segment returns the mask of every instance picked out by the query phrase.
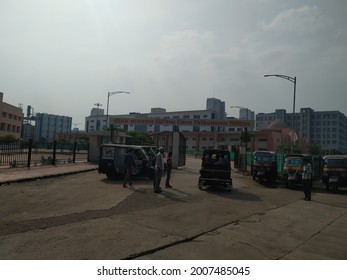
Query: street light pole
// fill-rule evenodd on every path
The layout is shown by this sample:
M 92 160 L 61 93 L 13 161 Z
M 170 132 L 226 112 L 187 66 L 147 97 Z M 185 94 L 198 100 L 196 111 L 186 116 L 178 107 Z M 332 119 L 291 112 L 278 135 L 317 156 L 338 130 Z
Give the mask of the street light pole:
M 97 106 L 97 111 L 96 126 L 96 132 L 98 129 L 98 121 L 99 111 L 99 107 L 103 105 L 102 104 L 98 102 L 98 103 L 93 104 L 96 106 Z
M 247 145 L 247 141 L 245 141 L 245 149 L 244 166 L 244 170 L 242 171 L 247 172 L 247 147 L 248 149 Z M 246 109 L 247 111 L 246 118 L 247 122 L 249 119 L 248 112 L 249 114 L 249 109 L 245 107 L 239 106 L 232 106 L 229 108 L 233 108 Z M 244 130 L 245 135 L 244 133 L 245 136 L 248 133 L 247 128 L 245 125 Z M 241 146 L 242 144 L 242 131 L 241 133 L 241 138 L 240 136 Z
M 108 92 L 107 102 L 107 106 L 106 121 L 106 128 L 108 128 L 108 124 L 109 122 L 108 118 L 109 106 L 109 97 L 115 94 L 126 93 L 126 94 L 130 94 L 130 92 L 126 91 L 115 91 L 111 92 Z
M 296 91 L 296 77 L 292 77 L 284 75 L 276 74 L 272 74 L 270 75 L 264 75 L 264 77 L 273 77 L 271 76 L 282 78 L 288 80 L 293 83 L 294 83 L 294 88 L 293 105 L 293 112 L 291 128 L 292 129 L 291 138 L 291 153 L 293 153 L 294 139 L 294 131 L 295 109 Z

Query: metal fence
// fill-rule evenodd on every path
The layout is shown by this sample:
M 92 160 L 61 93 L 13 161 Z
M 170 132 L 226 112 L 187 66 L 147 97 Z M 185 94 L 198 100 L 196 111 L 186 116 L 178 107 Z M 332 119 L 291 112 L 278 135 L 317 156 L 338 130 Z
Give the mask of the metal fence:
M 0 142 L 0 167 L 4 168 L 7 167 L 15 168 L 20 167 L 26 167 L 28 168 L 32 166 L 43 165 L 53 165 L 67 163 L 84 162 L 88 161 L 89 144 L 84 144 L 82 145 L 77 143 L 60 145 L 56 141 L 49 145 L 35 144 L 30 140 L 27 144 L 19 141 L 10 143 Z

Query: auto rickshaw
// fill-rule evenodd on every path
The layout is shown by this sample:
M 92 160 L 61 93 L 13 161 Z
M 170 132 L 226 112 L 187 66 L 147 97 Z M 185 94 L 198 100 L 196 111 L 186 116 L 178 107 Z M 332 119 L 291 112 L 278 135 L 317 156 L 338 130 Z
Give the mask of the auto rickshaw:
M 202 160 L 199 179 L 198 183 L 199 189 L 203 189 L 203 186 L 220 186 L 225 187 L 227 191 L 231 191 L 232 187 L 231 171 L 230 158 L 230 153 L 228 150 L 216 149 L 208 149 L 203 151 Z
M 102 144 L 100 147 L 99 162 L 98 169 L 99 173 L 106 174 L 108 179 L 115 179 L 125 175 L 124 160 L 127 150 L 131 150 L 134 156 L 135 165 L 132 169 L 132 175 L 139 176 L 145 176 L 153 179 L 154 173 L 154 169 L 151 165 L 150 159 L 143 148 L 140 146 L 131 145 L 113 144 Z
M 306 154 L 287 154 L 284 160 L 284 165 L 282 171 L 282 179 L 284 180 L 286 187 L 294 187 L 295 185 L 302 184 L 303 162 L 305 157 L 306 158 L 307 158 L 312 165 L 312 158 L 310 155 Z
M 275 152 L 269 151 L 255 151 L 253 154 L 253 160 L 251 168 L 251 173 L 254 181 L 258 178 L 259 182 L 263 182 L 264 178 L 270 181 L 275 182 L 277 178 L 277 165 L 275 156 L 276 156 Z
M 323 158 L 323 164 L 322 181 L 325 185 L 327 190 L 332 190 L 333 192 L 337 192 L 338 188 L 341 187 L 347 187 L 347 155 L 329 155 L 324 157 Z

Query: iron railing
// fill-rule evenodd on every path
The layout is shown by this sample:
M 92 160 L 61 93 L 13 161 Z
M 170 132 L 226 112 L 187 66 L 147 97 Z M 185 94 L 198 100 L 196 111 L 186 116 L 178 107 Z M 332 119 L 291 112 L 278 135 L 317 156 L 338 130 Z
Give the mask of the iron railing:
M 56 141 L 50 145 L 36 144 L 30 139 L 28 143 L 24 143 L 20 141 L 16 142 L 0 142 L 0 167 L 4 168 L 7 167 L 25 167 L 30 168 L 31 166 L 42 165 L 53 165 L 65 163 L 86 162 L 88 161 L 89 145 L 85 144 L 82 145 L 77 143 L 60 145 Z

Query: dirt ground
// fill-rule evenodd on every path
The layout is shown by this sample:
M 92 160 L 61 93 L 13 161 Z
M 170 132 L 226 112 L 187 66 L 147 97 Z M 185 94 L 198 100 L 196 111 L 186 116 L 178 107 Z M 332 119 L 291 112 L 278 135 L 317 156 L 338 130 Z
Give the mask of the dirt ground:
M 266 186 L 254 181 L 248 176 L 233 172 L 233 192 L 228 192 L 220 188 L 207 188 L 204 192 L 197 187 L 200 160 L 189 159 L 186 167 L 172 173 L 172 189 L 163 189 L 162 194 L 154 194 L 151 180 L 138 178 L 134 180 L 134 188 L 122 188 L 122 180 L 111 181 L 96 171 L 13 184 L 0 187 L 0 259 L 346 259 L 347 208 L 346 193 L 334 194 L 328 193 L 319 185 L 315 186 L 311 202 L 303 201 L 301 190 L 286 189 L 281 186 Z

